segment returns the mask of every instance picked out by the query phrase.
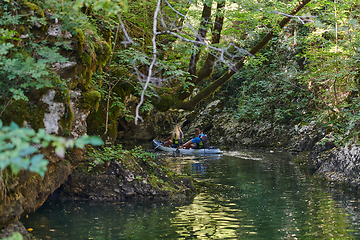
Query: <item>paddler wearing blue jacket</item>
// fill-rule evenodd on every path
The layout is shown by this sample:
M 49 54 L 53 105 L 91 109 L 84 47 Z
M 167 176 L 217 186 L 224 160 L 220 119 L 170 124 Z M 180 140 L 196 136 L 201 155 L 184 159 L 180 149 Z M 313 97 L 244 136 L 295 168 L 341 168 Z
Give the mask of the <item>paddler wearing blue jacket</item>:
M 195 131 L 195 135 L 196 137 L 191 140 L 178 148 L 182 148 L 191 149 L 189 148 L 195 149 L 199 149 L 208 148 L 207 137 L 208 136 L 202 133 L 201 132 L 199 128 L 196 128 Z

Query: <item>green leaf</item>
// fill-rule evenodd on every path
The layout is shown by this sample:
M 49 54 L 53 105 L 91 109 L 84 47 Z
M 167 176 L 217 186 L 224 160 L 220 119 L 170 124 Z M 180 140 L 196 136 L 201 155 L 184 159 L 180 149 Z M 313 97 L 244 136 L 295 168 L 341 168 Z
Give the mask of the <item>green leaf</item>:
M 103 144 L 103 140 L 99 137 L 95 136 L 91 136 L 90 139 L 90 144 L 94 146 L 99 146 Z
M 40 137 L 39 139 L 37 136 L 33 137 L 31 140 L 32 142 L 37 144 L 41 143 Z
M 38 151 L 38 150 L 37 148 L 33 146 L 30 146 L 28 147 L 18 153 L 22 156 L 24 156 L 32 154 Z
M 22 128 L 22 129 L 26 135 L 26 136 L 30 136 L 31 137 L 35 135 L 36 133 L 34 129 L 26 128 Z
M 10 163 L 10 159 L 1 159 L 1 156 L 0 157 L 1 161 L 0 159 L 0 169 L 3 170 L 7 167 L 8 167 Z
M 47 169 L 48 160 L 43 159 L 44 155 L 42 154 L 37 154 L 31 158 L 31 164 L 29 168 L 30 171 L 38 173 L 40 176 L 44 177 L 45 173 Z
M 14 47 L 14 45 L 10 43 L 4 43 L 0 45 L 0 55 L 4 55 L 8 54 L 9 50 L 13 47 Z
M 18 145 L 19 147 L 22 142 L 20 138 L 18 137 L 10 137 L 11 142 L 18 147 Z
M 48 146 L 50 142 L 48 141 L 44 141 L 46 140 L 42 141 L 42 143 L 41 143 L 43 148 L 49 147 Z
M 20 157 L 17 157 L 10 159 L 10 168 L 13 174 L 14 173 L 16 176 L 21 169 L 23 165 L 25 165 L 26 161 L 23 162 L 23 159 Z M 27 169 L 27 166 L 26 167 Z
M 38 130 L 37 137 L 41 139 L 44 139 L 45 135 L 46 137 L 46 133 L 45 129 L 42 129 L 42 128 Z
M 86 143 L 83 142 L 85 141 L 81 138 L 79 138 L 75 140 L 75 146 L 78 148 L 84 148 Z
M 19 127 L 15 122 L 11 122 L 10 126 L 11 130 L 15 130 L 19 129 Z
M 65 147 L 63 145 L 59 145 L 55 147 L 55 151 L 56 155 L 62 158 L 66 157 L 65 156 Z
M 9 150 L 10 149 L 14 149 L 15 147 L 15 145 L 11 143 L 6 143 L 5 148 L 3 148 Z
M 4 240 L 22 240 L 24 239 L 22 235 L 20 234 L 22 233 L 16 232 L 14 233 L 9 237 L 3 238 L 1 239 Z

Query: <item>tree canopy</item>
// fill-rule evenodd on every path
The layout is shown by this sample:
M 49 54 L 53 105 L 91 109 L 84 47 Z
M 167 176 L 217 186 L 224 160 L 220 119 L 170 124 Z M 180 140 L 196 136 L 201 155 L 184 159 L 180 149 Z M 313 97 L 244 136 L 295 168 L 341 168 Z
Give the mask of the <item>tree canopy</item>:
M 5 114 L 12 101 L 33 101 L 29 88 L 39 89 L 53 87 L 60 89 L 79 89 L 96 98 L 84 101 L 90 109 L 93 101 L 100 98 L 100 107 L 95 107 L 89 117 L 89 126 L 92 133 L 101 134 L 114 131 L 119 122 L 137 121 L 153 108 L 158 111 L 173 109 L 192 110 L 208 99 L 220 99 L 230 114 L 247 121 L 265 119 L 283 122 L 301 121 L 316 115 L 335 127 L 343 121 L 357 123 L 358 81 L 359 1 L 333 1 L 315 0 L 293 1 L 289 0 L 279 1 L 208 0 L 190 1 L 185 0 L 113 1 L 93 0 L 63 1 L 59 3 L 52 1 L 20 1 L 8 0 L 2 2 L 1 25 L 0 69 L 2 97 L 1 113 Z M 59 36 L 51 38 L 39 36 L 56 23 L 61 24 Z M 54 66 L 71 66 L 74 61 L 77 67 L 73 73 L 54 72 Z M 135 109 L 128 104 L 133 100 L 138 104 Z M 96 127 L 105 122 L 105 128 Z M 17 9 L 25 10 L 21 15 Z M 65 90 L 64 97 L 68 96 Z

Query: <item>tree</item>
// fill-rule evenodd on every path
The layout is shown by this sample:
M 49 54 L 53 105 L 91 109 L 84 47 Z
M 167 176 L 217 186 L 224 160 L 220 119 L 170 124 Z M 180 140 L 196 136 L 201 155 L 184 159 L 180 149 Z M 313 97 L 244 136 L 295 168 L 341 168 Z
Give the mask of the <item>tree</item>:
M 217 79 L 207 87 L 200 92 L 194 97 L 189 101 L 185 101 L 180 104 L 180 107 L 184 109 L 191 110 L 193 109 L 195 105 L 208 96 L 233 76 L 239 69 L 243 67 L 245 62 L 247 58 L 252 56 L 258 53 L 275 35 L 274 30 L 270 30 L 265 37 L 252 48 L 251 49 L 246 56 L 242 57 L 235 65 L 234 67 L 229 69 L 226 73 Z M 298 6 L 287 16 L 278 23 L 281 30 L 290 20 L 296 14 L 308 3 L 311 1 L 309 0 L 305 0 L 300 2 Z M 213 68 L 209 68 L 206 72 L 205 77 L 211 74 Z M 198 78 L 196 83 L 204 79 L 198 72 Z
M 229 46 L 223 46 L 220 44 L 225 16 L 225 6 L 228 4 L 224 1 L 218 1 L 216 4 L 216 12 L 212 14 L 213 1 L 205 1 L 203 5 L 202 15 L 198 31 L 195 31 L 192 25 L 188 25 L 190 32 L 185 30 L 181 31 L 169 28 L 162 20 L 161 10 L 162 2 L 159 0 L 154 15 L 152 41 L 152 60 L 147 71 L 147 76 L 140 102 L 137 107 L 135 122 L 139 117 L 139 108 L 143 102 L 144 94 L 153 80 L 153 69 L 157 62 L 157 37 L 163 35 L 174 36 L 187 44 L 193 45 L 188 66 L 189 80 L 183 80 L 181 85 L 177 84 L 173 91 L 164 92 L 162 88 L 158 88 L 157 91 L 160 95 L 159 99 L 153 101 L 154 106 L 163 111 L 172 108 L 179 108 L 187 110 L 193 110 L 198 103 L 207 97 L 233 76 L 237 71 L 243 67 L 246 60 L 259 52 L 276 34 L 276 32 L 283 28 L 296 14 L 311 0 L 305 0 L 301 2 L 288 14 L 278 12 L 279 15 L 285 15 L 284 19 L 278 22 L 278 27 L 271 23 L 267 34 L 252 48 L 248 51 L 240 48 L 233 44 L 231 46 L 236 49 L 241 50 L 242 56 L 238 55 L 237 62 L 227 61 L 226 55 L 229 55 Z M 206 79 L 212 74 L 215 64 L 218 60 L 223 61 L 228 63 L 228 71 L 220 77 L 216 79 L 210 84 L 194 96 L 191 96 L 195 88 L 199 86 Z M 200 68 L 197 71 L 204 45 L 206 48 L 207 52 L 203 54 L 204 59 Z M 212 38 L 208 45 L 207 35 L 211 27 Z M 182 15 L 186 24 L 190 22 L 189 17 Z M 162 1 L 166 4 L 172 8 L 171 4 L 167 1 Z M 214 18 L 213 22 L 210 21 L 211 17 Z M 161 25 L 157 23 L 160 18 Z M 195 38 L 191 40 L 191 35 Z

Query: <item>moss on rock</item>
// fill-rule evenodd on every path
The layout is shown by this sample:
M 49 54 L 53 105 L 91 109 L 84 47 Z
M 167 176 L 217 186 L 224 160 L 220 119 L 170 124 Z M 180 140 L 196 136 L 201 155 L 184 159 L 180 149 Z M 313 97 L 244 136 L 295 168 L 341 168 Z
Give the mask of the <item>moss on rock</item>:
M 45 15 L 41 8 L 37 5 L 33 3 L 29 2 L 26 0 L 18 0 L 17 3 L 26 9 L 30 11 L 32 11 L 39 17 L 44 18 L 45 16 Z
M 55 102 L 59 102 L 63 103 L 70 104 L 70 96 L 69 89 L 67 88 L 63 88 L 56 91 L 56 93 L 54 99 Z
M 80 55 L 82 56 L 80 57 L 83 64 L 86 65 L 87 68 L 91 68 L 92 62 L 92 58 L 88 53 L 84 52 Z
M 176 101 L 173 95 L 169 94 L 164 94 L 159 97 L 161 98 L 155 99 L 152 102 L 152 103 L 155 108 L 156 109 L 161 112 L 163 112 L 167 110 L 176 105 Z
M 84 41 L 85 39 L 84 34 L 82 30 L 78 28 L 74 28 L 73 31 L 75 34 L 78 41 L 77 48 L 76 48 L 78 55 L 79 53 L 80 57 L 83 51 Z
M 101 94 L 97 91 L 90 91 L 82 93 L 82 98 L 80 99 L 78 107 L 81 109 L 89 109 L 87 110 L 93 109 L 96 111 L 97 111 L 99 107 L 99 103 L 101 99 Z
M 6 111 L 2 114 L 2 120 L 4 123 L 4 125 L 8 125 L 13 121 L 17 123 L 18 125 L 22 126 L 24 122 L 27 118 L 29 115 L 27 102 L 23 100 L 16 100 L 18 101 L 13 101 L 12 104 L 11 104 L 6 107 Z M 1 101 L 0 103 L 5 106 L 5 101 Z
M 104 136 L 106 119 L 106 114 L 107 116 L 105 101 L 103 101 L 98 109 L 98 111 L 92 111 L 87 118 L 87 131 L 89 135 L 95 135 Z M 108 117 L 109 117 L 108 122 L 108 129 L 107 136 L 114 140 L 117 138 L 118 131 L 117 122 L 117 117 L 119 116 L 120 112 L 120 108 L 117 106 L 112 106 L 114 107 L 110 107 Z
M 105 65 L 108 60 L 111 54 L 111 47 L 108 43 L 104 41 L 100 41 L 99 44 L 96 45 L 96 49 L 97 61 L 98 61 L 100 65 Z
M 65 132 L 66 135 L 69 135 L 69 133 L 71 130 L 73 125 L 74 115 L 73 111 L 70 104 L 65 104 L 65 111 L 64 115 L 60 118 L 60 124 L 62 128 Z
M 25 122 L 31 126 L 34 130 L 38 130 L 40 128 L 44 128 L 44 117 L 46 112 L 48 108 L 47 104 L 46 104 L 39 99 L 34 99 L 36 95 L 30 97 L 29 102 L 22 100 L 13 101 L 11 104 L 6 107 L 6 111 L 2 115 L 2 119 L 5 125 L 9 125 L 12 121 L 17 123 L 19 126 L 23 126 Z
M 47 104 L 46 104 L 41 101 L 40 103 L 39 101 L 37 106 L 31 105 L 29 107 L 29 112 L 28 121 L 32 128 L 37 131 L 40 128 L 45 128 L 44 119 L 45 113 L 46 113 L 48 108 Z

